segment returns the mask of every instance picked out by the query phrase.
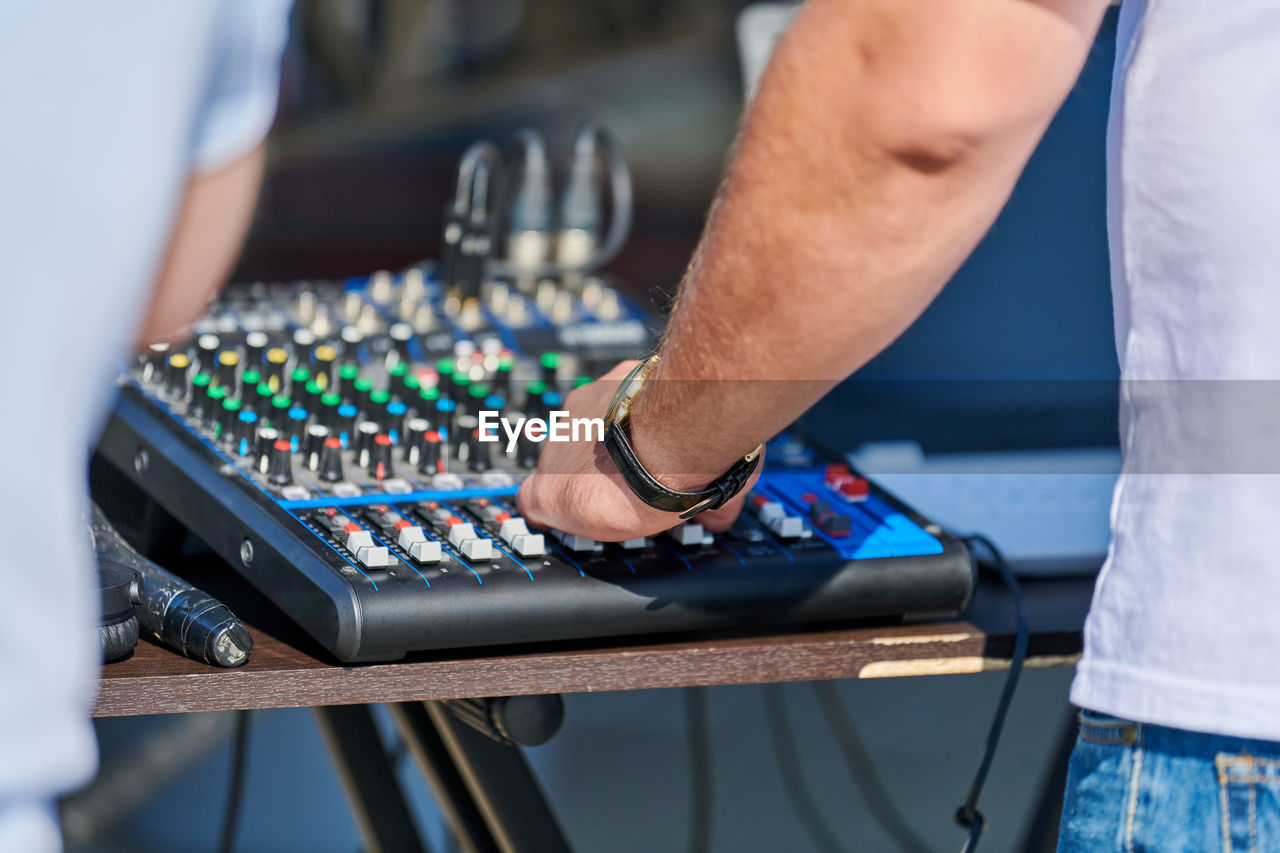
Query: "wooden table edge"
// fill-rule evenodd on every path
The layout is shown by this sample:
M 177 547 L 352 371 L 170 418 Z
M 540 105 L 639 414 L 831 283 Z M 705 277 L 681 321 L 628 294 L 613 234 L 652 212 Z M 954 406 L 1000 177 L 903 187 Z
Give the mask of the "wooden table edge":
M 975 673 L 1007 667 L 1012 645 L 1010 637 L 988 635 L 966 621 L 924 625 L 843 629 L 809 633 L 706 640 L 684 640 L 635 646 L 577 649 L 352 666 L 325 664 L 266 637 L 280 664 L 226 670 L 180 660 L 177 672 L 149 673 L 144 666 L 104 672 L 93 712 L 94 717 L 392 702 L 542 693 L 573 693 L 795 681 Z M 1079 630 L 1034 634 L 1027 667 L 1072 666 L 1082 643 Z

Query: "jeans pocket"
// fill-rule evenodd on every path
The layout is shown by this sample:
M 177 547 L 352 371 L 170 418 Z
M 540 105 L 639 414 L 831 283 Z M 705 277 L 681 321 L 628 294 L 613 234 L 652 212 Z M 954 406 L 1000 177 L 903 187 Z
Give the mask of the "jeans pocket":
M 1138 724 L 1131 721 L 1083 709 L 1078 714 L 1080 739 L 1088 743 L 1103 745 L 1132 747 L 1138 740 Z
M 1236 853 L 1277 850 L 1280 843 L 1280 760 L 1258 757 L 1248 754 L 1218 753 L 1214 762 L 1218 780 L 1221 817 L 1222 847 L 1225 853 Z

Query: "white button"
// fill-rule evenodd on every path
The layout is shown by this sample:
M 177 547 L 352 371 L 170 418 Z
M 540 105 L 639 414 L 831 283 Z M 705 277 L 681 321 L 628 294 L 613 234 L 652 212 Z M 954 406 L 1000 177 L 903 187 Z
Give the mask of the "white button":
M 464 541 L 468 541 L 476 538 L 476 533 L 472 525 L 467 523 L 461 523 L 450 526 L 449 531 L 449 542 L 455 546 L 460 546 Z
M 366 567 L 373 568 L 385 567 L 391 565 L 391 557 L 389 551 L 386 547 L 362 547 L 357 552 L 357 560 Z
M 441 546 L 439 542 L 431 541 L 418 541 L 411 544 L 408 549 L 411 558 L 421 563 L 428 563 L 439 562 L 441 558 Z
M 683 546 L 692 546 L 704 544 L 705 537 L 703 528 L 699 523 L 687 522 L 667 532 L 679 544 Z
M 492 470 L 481 473 L 480 478 L 482 485 L 488 488 L 502 488 L 513 485 L 515 482 L 511 475 L 505 472 L 496 470 Z
M 304 500 L 310 498 L 311 494 L 310 490 L 305 487 L 298 485 L 291 485 L 283 488 L 281 492 L 282 498 L 286 500 Z
M 390 493 L 400 494 L 412 492 L 413 488 L 409 482 L 400 478 L 384 480 L 382 486 L 383 491 Z
M 426 537 L 421 527 L 415 526 L 410 526 L 400 530 L 397 542 L 401 548 L 408 549 L 413 543 L 424 541 Z
M 502 523 L 499 533 L 500 537 L 505 541 L 512 542 L 513 538 L 517 536 L 530 535 L 526 522 L 523 518 L 509 518 Z
M 594 540 L 567 533 L 558 532 L 557 536 L 567 549 L 576 552 L 589 552 L 595 550 L 598 543 Z
M 361 491 L 359 486 L 350 482 L 338 482 L 332 487 L 332 491 L 335 496 L 342 497 L 354 497 L 360 495 Z
M 374 546 L 371 534 L 363 529 L 349 534 L 346 539 L 346 547 L 355 554 L 362 548 Z
M 464 483 L 461 477 L 452 473 L 441 473 L 433 476 L 431 481 L 433 489 L 444 491 L 451 491 L 463 488 Z
M 778 502 L 774 501 L 770 501 L 759 507 L 757 513 L 761 522 L 767 525 L 771 525 L 777 520 L 786 516 L 785 508 Z
M 625 550 L 637 550 L 645 548 L 649 546 L 649 540 L 645 538 L 638 538 L 634 539 L 626 540 L 620 543 L 621 547 Z
M 544 538 L 542 534 L 522 534 L 515 536 L 508 540 L 512 548 L 519 555 L 524 557 L 539 556 L 546 553 Z
M 475 561 L 487 560 L 492 557 L 492 544 L 488 539 L 472 538 L 462 542 L 459 549 L 465 558 Z
M 803 535 L 805 528 L 803 520 L 799 517 L 793 516 L 787 516 L 776 520 L 769 526 L 779 538 L 797 538 Z

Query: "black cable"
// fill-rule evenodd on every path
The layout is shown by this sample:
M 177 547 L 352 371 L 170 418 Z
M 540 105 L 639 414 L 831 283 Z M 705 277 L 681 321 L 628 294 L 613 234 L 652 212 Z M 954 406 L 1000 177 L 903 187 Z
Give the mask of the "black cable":
M 712 831 L 713 796 L 712 760 L 705 687 L 686 687 L 684 691 L 690 765 L 691 809 L 690 839 L 689 846 L 691 853 L 709 853 L 711 846 Z
M 818 704 L 824 715 L 854 781 L 867 804 L 871 815 L 884 833 L 899 849 L 913 853 L 929 853 L 930 847 L 911 827 L 895 806 L 876 770 L 866 747 L 833 683 L 824 681 L 811 683 Z
M 1016 578 L 1000 550 L 987 537 L 975 534 L 960 538 L 972 549 L 976 544 L 988 552 L 994 565 L 1012 596 L 1016 611 L 1017 624 L 1015 644 L 1009 670 L 993 718 L 982 759 L 972 782 L 966 799 L 955 815 L 956 822 L 970 832 L 961 853 L 973 853 L 984 828 L 984 818 L 977 808 L 977 803 L 991 766 L 1005 720 L 1025 659 L 1029 638 L 1029 628 L 1024 600 Z
M 553 262 L 522 266 L 497 257 L 489 257 L 486 270 L 492 275 L 556 276 L 569 272 L 590 272 L 603 266 L 613 259 L 623 247 L 630 230 L 633 213 L 633 190 L 629 169 L 620 143 L 615 135 L 602 123 L 593 120 L 584 122 L 577 132 L 578 140 L 588 135 L 597 141 L 609 180 L 611 203 L 611 219 L 609 228 L 602 243 L 589 260 L 580 266 L 570 269 L 561 264 Z
M 774 757 L 785 793 L 793 809 L 814 846 L 825 853 L 843 853 L 843 848 L 818 808 L 805 782 L 796 750 L 783 687 L 778 684 L 763 685 L 764 708 Z
M 231 760 L 228 779 L 228 790 L 218 849 L 222 853 L 232 853 L 235 844 L 243 798 L 247 765 L 249 729 L 249 710 L 237 711 L 234 728 Z

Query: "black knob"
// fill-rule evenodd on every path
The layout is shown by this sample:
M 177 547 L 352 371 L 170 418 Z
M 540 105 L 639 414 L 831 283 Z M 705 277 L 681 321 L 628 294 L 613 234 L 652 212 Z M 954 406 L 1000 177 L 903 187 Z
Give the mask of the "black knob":
M 316 336 L 309 328 L 303 327 L 296 330 L 293 334 L 294 351 L 298 357 L 298 364 L 310 365 L 312 357 L 312 349 L 315 345 L 317 340 Z
M 356 364 L 359 360 L 359 350 L 364 339 L 363 335 L 355 326 L 344 326 L 339 333 L 343 345 L 342 358 L 344 363 Z
M 527 438 L 522 431 L 517 440 L 517 461 L 520 466 L 527 469 L 532 469 L 536 468 L 538 462 L 541 445 Z
M 393 476 L 392 463 L 392 452 L 393 444 L 389 435 L 381 433 L 374 438 L 369 457 L 368 470 L 370 475 L 376 480 L 381 481 Z
M 321 480 L 331 483 L 336 483 L 343 479 L 342 447 L 340 438 L 331 436 L 325 439 L 320 452 L 319 467 L 319 475 Z
M 388 403 L 377 413 L 376 418 L 380 424 L 382 431 L 386 433 L 399 435 L 402 429 L 407 410 L 406 404 L 399 400 L 393 400 Z
M 442 397 L 436 403 L 437 426 L 444 429 L 446 436 L 452 437 L 455 433 L 457 413 L 456 404 L 450 399 Z
M 478 472 L 483 472 L 492 468 L 491 453 L 492 443 L 481 440 L 481 432 L 478 427 L 470 431 L 468 438 L 469 445 L 468 462 L 472 470 Z
M 301 448 L 306 467 L 313 471 L 318 469 L 320 452 L 325 440 L 329 437 L 329 429 L 321 424 L 312 424 L 306 428 Z
M 240 410 L 234 425 L 234 429 L 232 446 L 233 452 L 243 456 L 249 455 L 254 450 L 254 441 L 258 426 L 258 415 L 254 412 Z
M 195 374 L 192 378 L 192 392 L 190 404 L 187 412 L 190 417 L 203 422 L 207 416 L 210 404 L 209 393 L 212 387 L 210 375 L 202 372 Z
M 422 447 L 426 433 L 430 427 L 429 421 L 422 418 L 412 418 L 406 421 L 403 458 L 406 463 L 416 466 L 420 461 L 422 453 Z
M 373 421 L 362 421 L 357 425 L 354 443 L 355 454 L 357 463 L 360 467 L 365 468 L 369 466 L 369 455 L 372 449 L 374 438 L 381 433 L 380 425 Z
M 306 410 L 300 407 L 292 407 L 288 411 L 284 421 L 285 432 L 283 437 L 288 439 L 295 448 L 300 448 L 305 435 L 308 417 Z
M 414 335 L 414 330 L 408 323 L 400 322 L 392 325 L 388 330 L 388 336 L 393 343 L 394 350 L 402 363 L 410 362 L 409 343 Z
M 221 407 L 218 413 L 217 428 L 217 437 L 221 440 L 229 442 L 233 437 L 236 422 L 242 409 L 240 400 L 233 398 L 224 398 L 221 403 Z
M 196 341 L 197 359 L 201 371 L 212 373 L 216 367 L 216 356 L 221 343 L 219 338 L 216 334 L 207 333 L 199 336 Z
M 456 433 L 451 431 L 448 437 L 450 446 L 458 461 L 464 461 L 464 456 L 469 459 L 470 455 L 469 449 L 472 442 L 472 431 L 477 428 L 478 420 L 472 415 L 459 415 L 456 420 Z
M 288 440 L 278 439 L 271 446 L 269 453 L 268 480 L 271 484 L 281 486 L 286 485 L 292 482 L 292 473 L 291 446 Z
M 143 365 L 143 380 L 151 382 L 161 382 L 163 372 L 170 347 L 169 343 L 156 343 L 148 346 Z
M 214 364 L 207 368 L 202 365 L 202 369 L 214 373 L 219 384 L 230 389 L 235 390 L 236 373 L 240 362 L 239 353 L 233 350 L 223 350 L 216 355 Z
M 255 330 L 248 333 L 245 338 L 246 350 L 246 365 L 248 369 L 260 369 L 262 365 L 264 352 L 269 342 L 269 338 L 264 332 Z
M 274 393 L 285 393 L 285 378 L 289 357 L 288 351 L 281 347 L 273 347 L 266 352 L 265 361 L 265 373 L 267 384 Z
M 169 355 L 165 367 L 165 380 L 168 393 L 174 397 L 181 397 L 185 395 L 186 387 L 187 372 L 190 365 L 190 357 L 180 352 Z
M 423 437 L 421 453 L 418 465 L 419 473 L 430 475 L 440 473 L 440 461 L 442 457 L 442 442 L 440 434 L 435 431 L 428 431 Z
M 269 466 L 271 446 L 281 438 L 277 429 L 270 427 L 260 427 L 257 432 L 254 443 L 253 456 L 255 462 L 254 467 L 260 473 L 266 474 Z

